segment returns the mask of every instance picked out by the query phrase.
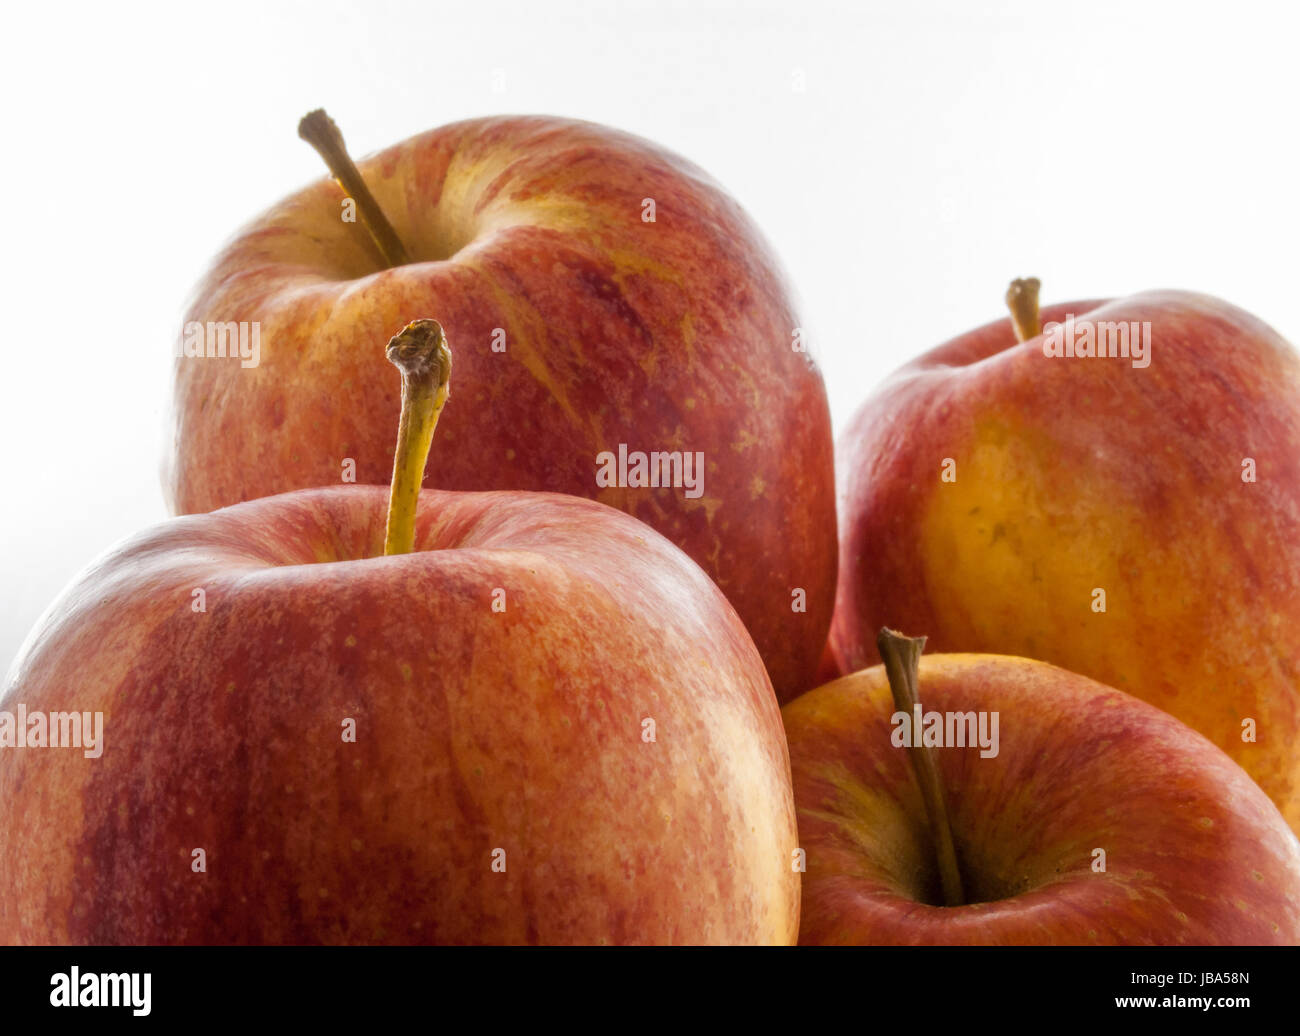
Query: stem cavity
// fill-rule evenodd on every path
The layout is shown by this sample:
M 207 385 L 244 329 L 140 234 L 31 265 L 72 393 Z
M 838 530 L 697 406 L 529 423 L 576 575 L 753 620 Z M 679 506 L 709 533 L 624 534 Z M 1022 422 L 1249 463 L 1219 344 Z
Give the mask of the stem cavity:
M 347 195 L 355 201 L 361 222 L 369 232 L 390 268 L 411 263 L 408 252 L 368 187 L 348 152 L 341 133 L 336 125 L 322 108 L 309 113 L 300 120 L 298 131 L 300 137 L 311 145 L 323 159 L 333 177 Z

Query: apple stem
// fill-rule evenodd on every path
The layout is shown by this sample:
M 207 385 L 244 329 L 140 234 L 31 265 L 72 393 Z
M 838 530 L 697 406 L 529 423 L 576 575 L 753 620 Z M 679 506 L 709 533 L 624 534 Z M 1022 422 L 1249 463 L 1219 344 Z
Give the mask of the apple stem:
M 1018 341 L 1023 342 L 1033 338 L 1041 333 L 1039 302 L 1040 281 L 1036 278 L 1014 279 L 1008 288 L 1005 299 L 1011 314 L 1012 321 Z
M 922 743 L 919 730 L 914 730 L 910 756 L 923 798 L 936 854 L 945 906 L 962 906 L 965 902 L 962 881 L 958 867 L 943 788 L 932 750 Z M 877 639 L 878 650 L 884 663 L 896 709 L 912 717 L 918 700 L 917 689 L 919 660 L 926 641 L 925 637 L 909 638 L 886 627 L 880 630 Z
M 411 553 L 414 546 L 416 512 L 427 459 L 439 416 L 448 397 L 451 354 L 443 329 L 436 320 L 422 319 L 411 322 L 388 342 L 386 356 L 402 373 L 401 409 L 385 536 L 384 555 Z
M 328 166 L 330 173 L 348 197 L 355 201 L 362 224 L 366 227 L 389 266 L 394 267 L 409 264 L 411 260 L 404 245 L 369 189 L 348 152 L 341 133 L 336 125 L 322 108 L 304 115 L 298 126 L 298 135 L 313 147 Z

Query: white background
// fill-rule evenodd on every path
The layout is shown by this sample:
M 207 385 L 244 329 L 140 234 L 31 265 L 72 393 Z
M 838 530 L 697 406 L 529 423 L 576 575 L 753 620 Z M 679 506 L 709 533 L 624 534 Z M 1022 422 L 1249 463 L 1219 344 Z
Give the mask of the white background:
M 1300 342 L 1300 117 L 1297 5 L 1166 3 L 704 3 L 613 4 L 588 2 L 292 4 L 264 1 L 155 6 L 8 4 L 0 49 L 3 108 L 0 433 L 4 449 L 0 528 L 0 665 L 6 665 L 43 609 L 77 570 L 120 537 L 165 517 L 158 479 L 172 344 L 188 292 L 223 239 L 278 198 L 323 174 L 318 157 L 295 136 L 298 117 L 322 105 L 336 118 L 356 156 L 449 120 L 503 112 L 550 112 L 608 123 L 649 137 L 695 160 L 728 187 L 762 226 L 793 278 L 826 377 L 837 430 L 876 381 L 913 355 L 1000 313 L 1005 283 L 1015 275 L 1041 276 L 1045 302 L 1169 287 L 1203 290 L 1242 305 Z

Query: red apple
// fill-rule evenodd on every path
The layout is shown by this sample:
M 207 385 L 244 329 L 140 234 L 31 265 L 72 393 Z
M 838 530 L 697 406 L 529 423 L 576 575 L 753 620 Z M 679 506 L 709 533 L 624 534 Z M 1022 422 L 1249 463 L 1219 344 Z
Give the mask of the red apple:
M 400 352 L 424 321 L 395 338 L 389 353 L 404 365 L 402 432 L 387 515 L 383 488 L 355 486 L 296 491 L 162 524 L 119 546 L 82 575 L 41 621 L 12 670 L 1 707 L 12 714 L 103 713 L 102 754 L 39 746 L 0 749 L 0 943 L 792 943 L 798 930 L 799 882 L 791 862 L 796 840 L 788 758 L 777 705 L 759 655 L 735 612 L 700 568 L 653 529 L 605 505 L 559 494 L 418 492 L 430 436 L 446 393 L 446 369 Z
M 911 945 L 1300 944 L 1300 844 L 1272 802 L 1228 756 L 1175 718 L 1130 696 L 1045 663 L 1014 657 L 954 654 L 921 658 L 918 697 L 925 714 L 971 713 L 989 734 L 998 715 L 997 754 L 978 747 L 931 747 L 962 895 L 946 906 L 936 848 L 918 779 L 902 740 L 885 668 L 877 665 L 814 690 L 785 706 L 801 846 L 806 853 L 800 944 Z
M 345 194 L 333 180 L 321 180 L 271 208 L 234 236 L 199 283 L 185 318 L 187 325 L 247 322 L 260 330 L 256 367 L 235 358 L 177 358 L 173 442 L 166 464 L 166 489 L 174 512 L 191 514 L 291 489 L 337 484 L 349 459 L 360 483 L 385 483 L 393 450 L 395 391 L 382 352 L 388 333 L 414 311 L 438 318 L 457 350 L 458 405 L 448 413 L 426 484 L 452 490 L 506 489 L 562 492 L 599 500 L 644 520 L 686 551 L 715 581 L 745 620 L 782 699 L 811 687 L 831 620 L 836 564 L 832 433 L 822 377 L 807 353 L 787 284 L 770 249 L 739 205 L 699 168 L 650 142 L 602 126 L 551 117 L 502 117 L 457 122 L 397 144 L 360 163 L 361 181 L 349 187 L 368 226 L 365 184 L 394 228 L 384 257 L 358 223 L 343 222 Z M 680 463 L 702 454 L 703 480 L 670 460 L 679 486 L 601 485 L 623 446 L 628 454 L 677 453 Z M 322 113 L 304 126 L 347 181 L 342 141 Z
M 760 660 L 735 613 L 698 567 L 657 533 L 604 505 L 554 494 L 423 492 L 415 553 L 382 558 L 385 489 L 359 486 L 294 492 L 165 523 L 121 545 L 79 578 L 41 622 L 11 674 L 1 709 L 104 713 L 102 757 L 71 749 L 0 748 L 0 943 L 791 943 L 797 930 L 799 886 L 790 861 L 796 841 L 787 756 L 778 710 Z M 194 849 L 205 849 L 207 873 L 191 871 Z M 495 849 L 505 850 L 506 873 L 491 870 Z M 356 721 L 356 743 L 341 740 L 348 718 Z M 206 613 L 191 611 L 197 589 L 205 591 Z M 658 740 L 642 740 L 647 718 Z
M 1300 422 L 1300 357 L 1276 332 L 1242 310 L 1206 296 L 1162 290 L 1108 302 L 1073 302 L 1046 309 L 1044 335 L 1032 308 L 1022 342 L 1006 319 L 975 330 L 903 367 L 866 402 L 839 440 L 841 563 L 832 646 L 842 673 L 876 663 L 875 630 L 883 624 L 927 630 L 935 650 L 1003 653 L 1044 659 L 1133 694 L 1181 718 L 1227 752 L 1270 794 L 1294 828 L 1300 825 Z M 1107 338 L 1121 323 L 1151 337 L 1144 355 L 1091 357 L 1045 355 L 1064 343 L 1068 313 L 1081 349 L 1085 323 Z

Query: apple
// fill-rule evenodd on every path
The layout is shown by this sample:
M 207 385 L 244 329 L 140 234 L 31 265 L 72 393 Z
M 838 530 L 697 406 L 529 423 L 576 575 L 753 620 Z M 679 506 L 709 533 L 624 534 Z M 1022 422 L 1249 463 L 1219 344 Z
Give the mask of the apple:
M 1067 303 L 1037 312 L 1036 282 L 1016 282 L 1013 317 L 965 334 L 901 369 L 868 399 L 839 439 L 841 558 L 831 645 L 840 673 L 877 663 L 873 631 L 883 624 L 926 630 L 937 652 L 990 652 L 1043 659 L 1140 697 L 1185 721 L 1237 761 L 1271 796 L 1294 828 L 1300 827 L 1300 457 L 1300 357 L 1276 332 L 1240 309 L 1207 296 L 1173 291 L 1149 292 L 1118 300 Z M 1085 356 L 1088 327 L 1108 344 L 1105 357 Z M 1120 326 L 1129 330 L 1129 357 L 1109 355 Z
M 604 504 L 553 493 L 418 491 L 429 440 L 446 396 L 449 357 L 436 323 L 416 322 L 389 349 L 403 369 L 403 421 L 389 502 L 381 486 L 344 486 L 294 491 L 164 523 L 121 544 L 79 577 L 39 623 L 11 672 L 0 706 L 28 735 L 37 714 L 103 714 L 98 749 L 0 747 L 0 943 L 146 944 L 463 943 L 793 943 L 798 929 L 799 889 L 792 793 L 780 714 L 759 655 L 731 605 L 691 559 L 651 528 Z
M 643 139 L 592 123 L 547 117 L 480 118 L 448 125 L 394 145 L 353 167 L 334 124 L 319 111 L 305 118 L 300 132 L 322 153 L 340 183 L 325 178 L 274 206 L 239 232 L 215 258 L 189 303 L 175 367 L 172 439 L 165 462 L 164 483 L 173 513 L 196 513 L 296 488 L 386 481 L 393 448 L 394 389 L 382 353 L 387 334 L 413 311 L 436 316 L 457 348 L 459 406 L 449 413 L 426 484 L 449 490 L 524 490 L 561 492 L 596 499 L 640 518 L 682 548 L 714 579 L 744 620 L 783 700 L 812 686 L 824 645 L 835 592 L 836 538 L 832 436 L 825 390 L 776 258 L 742 208 L 695 165 Z M 229 350 L 225 328 L 244 333 L 246 357 L 206 355 Z
M 902 640 L 889 665 L 868 668 L 811 691 L 784 707 L 802 849 L 806 853 L 800 943 L 816 945 L 1065 945 L 1300 944 L 1300 844 L 1271 800 L 1228 755 L 1170 715 L 1122 692 L 1043 662 L 1007 656 L 956 654 L 925 656 L 911 672 L 912 696 L 891 688 L 915 662 L 922 642 Z M 930 715 L 942 717 L 942 745 L 912 747 L 911 731 L 939 730 Z M 905 731 L 901 717 L 916 715 L 910 705 L 920 704 L 924 722 Z M 970 714 L 973 724 L 948 721 L 948 714 Z M 917 775 L 928 765 L 931 783 Z

